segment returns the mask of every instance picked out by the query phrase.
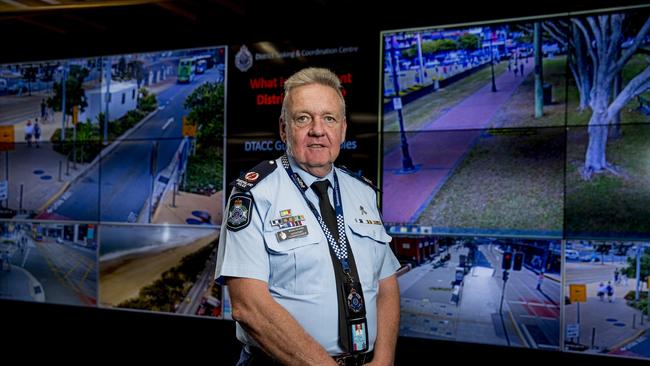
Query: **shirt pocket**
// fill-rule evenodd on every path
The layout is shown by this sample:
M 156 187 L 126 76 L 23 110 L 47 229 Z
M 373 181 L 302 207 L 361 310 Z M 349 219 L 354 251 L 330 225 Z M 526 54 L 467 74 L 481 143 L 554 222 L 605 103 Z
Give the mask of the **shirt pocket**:
M 310 226 L 307 230 L 309 235 L 298 238 L 279 240 L 277 234 L 279 230 L 264 232 L 265 241 L 269 252 L 270 272 L 269 284 L 271 288 L 287 290 L 287 294 L 313 294 L 323 292 L 327 277 L 323 272 L 331 269 L 331 263 L 328 252 L 323 252 L 323 248 L 328 249 L 323 245 L 324 237 L 319 228 Z
M 366 224 L 351 222 L 353 223 L 347 223 L 352 235 L 348 238 L 353 249 L 357 269 L 361 278 L 361 282 L 364 290 L 369 289 L 375 290 L 378 286 L 378 281 L 386 249 L 386 245 L 391 241 L 391 238 L 380 225 Z

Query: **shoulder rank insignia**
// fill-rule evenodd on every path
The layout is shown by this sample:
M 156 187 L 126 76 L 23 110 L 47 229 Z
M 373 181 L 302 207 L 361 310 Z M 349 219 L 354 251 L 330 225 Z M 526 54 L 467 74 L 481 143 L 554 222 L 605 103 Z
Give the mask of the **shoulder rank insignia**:
M 342 166 L 336 166 L 344 172 L 362 182 L 369 186 L 376 191 L 380 191 L 380 189 L 379 188 L 375 186 L 373 182 L 367 178 L 351 170 L 346 167 L 341 165 Z
M 250 222 L 253 199 L 251 195 L 247 193 L 233 193 L 230 198 L 228 206 L 227 228 L 232 231 L 238 231 L 246 227 Z
M 265 160 L 229 184 L 233 186 L 242 192 L 247 192 L 251 189 L 258 183 L 271 173 L 277 168 L 277 163 L 273 160 Z

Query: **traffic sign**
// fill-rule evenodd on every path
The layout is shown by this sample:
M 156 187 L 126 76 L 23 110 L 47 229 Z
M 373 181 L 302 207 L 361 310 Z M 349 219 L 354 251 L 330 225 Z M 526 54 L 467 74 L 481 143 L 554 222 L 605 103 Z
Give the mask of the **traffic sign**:
M 0 151 L 12 151 L 15 149 L 14 130 L 14 125 L 8 125 L 6 126 L 0 126 Z
M 586 302 L 587 298 L 586 293 L 587 293 L 585 284 L 570 284 L 569 286 L 570 300 L 572 303 L 575 302 Z
M 578 338 L 580 333 L 579 324 L 575 323 L 570 323 L 572 324 L 567 324 L 566 331 L 566 337 L 570 339 L 573 338 Z
M 0 182 L 0 200 L 6 200 L 8 196 L 8 182 L 7 180 L 3 180 L 1 181 Z
M 196 137 L 197 133 L 197 125 L 188 119 L 187 116 L 183 116 L 183 136 L 190 137 Z

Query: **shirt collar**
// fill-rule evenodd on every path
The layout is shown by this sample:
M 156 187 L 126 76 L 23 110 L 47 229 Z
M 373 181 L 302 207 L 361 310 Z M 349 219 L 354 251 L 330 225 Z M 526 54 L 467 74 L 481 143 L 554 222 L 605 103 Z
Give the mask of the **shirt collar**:
M 294 159 L 291 155 L 287 154 L 290 165 L 293 171 L 297 173 L 306 185 L 307 187 L 311 187 L 311 184 L 319 180 L 325 180 L 325 179 L 329 180 L 331 187 L 334 187 L 334 181 L 333 177 L 334 167 L 332 164 L 332 168 L 325 177 L 321 178 L 322 177 L 317 177 L 311 174 L 303 169 L 296 163 Z

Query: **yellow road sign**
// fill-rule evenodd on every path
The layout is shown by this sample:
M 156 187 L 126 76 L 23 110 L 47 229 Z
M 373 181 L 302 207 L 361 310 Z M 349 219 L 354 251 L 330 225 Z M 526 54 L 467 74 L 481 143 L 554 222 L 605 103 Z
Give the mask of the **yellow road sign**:
M 570 284 L 569 286 L 570 300 L 572 303 L 577 302 L 586 302 L 587 296 L 586 284 Z
M 196 137 L 197 133 L 197 125 L 191 121 L 185 116 L 183 116 L 183 128 L 182 126 L 183 132 L 183 136 L 192 137 Z
M 15 148 L 14 134 L 15 134 L 13 125 L 6 126 L 0 126 L 0 151 L 13 151 Z
M 74 125 L 76 125 L 78 121 L 79 110 L 79 106 L 75 105 L 73 106 L 72 115 L 72 121 Z

